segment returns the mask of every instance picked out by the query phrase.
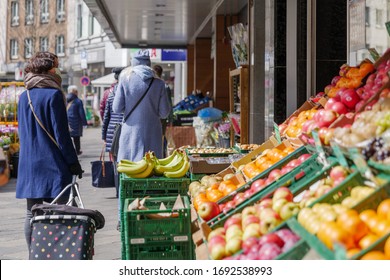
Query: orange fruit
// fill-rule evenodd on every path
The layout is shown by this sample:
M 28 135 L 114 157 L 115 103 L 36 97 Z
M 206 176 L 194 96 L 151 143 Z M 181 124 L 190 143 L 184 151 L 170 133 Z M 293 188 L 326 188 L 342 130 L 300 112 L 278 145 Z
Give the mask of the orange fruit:
M 384 252 L 386 256 L 386 257 L 390 259 L 390 238 L 389 236 L 385 242 L 384 248 Z
M 390 199 L 386 199 L 381 202 L 380 203 L 377 208 L 377 214 L 380 218 L 384 219 L 388 219 L 390 211 Z
M 359 215 L 360 219 L 367 224 L 367 221 L 373 217 L 376 217 L 377 215 L 375 211 L 371 209 L 369 209 L 362 211 Z
M 357 242 L 368 233 L 369 230 L 367 226 L 359 217 L 358 211 L 350 209 L 342 213 L 338 216 L 337 221 L 338 226 L 342 228 L 348 232 L 349 234 L 353 236 L 355 242 Z
M 287 153 L 288 154 L 290 154 L 296 150 L 291 146 L 288 147 L 286 147 L 283 151 Z
M 375 224 L 373 228 L 371 230 L 376 234 L 379 236 L 383 236 L 389 233 L 390 233 L 390 222 L 386 219 L 379 219 Z
M 384 253 L 380 251 L 378 251 L 374 250 L 376 251 L 371 251 L 367 253 L 361 257 L 361 260 L 388 260 L 388 259 Z
M 221 199 L 225 195 L 222 192 L 216 189 L 214 189 L 208 188 L 206 191 L 206 196 L 209 201 L 216 202 Z
M 268 157 L 264 156 L 260 157 L 258 157 L 255 161 L 256 166 L 261 169 L 261 166 L 264 162 L 269 161 Z
M 379 237 L 371 233 L 368 233 L 368 234 L 361 238 L 359 242 L 358 241 L 359 246 L 361 249 L 365 249 L 367 248 L 377 241 Z

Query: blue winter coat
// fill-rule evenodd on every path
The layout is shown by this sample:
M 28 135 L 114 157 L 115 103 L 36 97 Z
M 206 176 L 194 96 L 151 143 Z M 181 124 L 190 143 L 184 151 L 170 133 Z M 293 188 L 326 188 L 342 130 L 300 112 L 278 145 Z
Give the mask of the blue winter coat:
M 113 90 L 109 95 L 106 102 L 106 106 L 104 111 L 104 115 L 102 123 L 102 140 L 106 141 L 106 151 L 110 151 L 111 149 L 112 141 L 115 127 L 117 123 L 121 123 L 123 119 L 123 113 L 114 113 L 112 109 L 112 106 L 115 95 L 115 91 L 117 87 L 117 84 L 113 89 Z
M 66 98 L 67 100 L 67 108 L 68 121 L 70 130 L 70 134 L 72 137 L 76 136 L 82 136 L 83 134 L 83 126 L 87 126 L 87 122 L 85 112 L 83 106 L 83 102 L 74 94 L 68 94 Z M 70 102 L 72 102 L 70 106 L 69 105 Z
M 18 130 L 20 141 L 20 147 L 18 173 L 16 188 L 16 198 L 53 198 L 57 196 L 63 188 L 72 181 L 72 175 L 69 170 L 70 165 L 77 163 L 78 159 L 69 133 L 66 109 L 63 95 L 61 91 L 57 89 L 47 88 L 34 88 L 30 90 L 30 95 L 35 112 L 45 128 L 54 138 L 59 145 L 59 148 L 55 145 L 46 133 L 40 126 L 34 116 L 28 104 L 28 99 L 26 91 L 21 94 L 18 104 Z
M 144 98 L 132 113 L 123 126 L 119 143 L 118 160 L 127 159 L 134 161 L 140 160 L 149 151 L 154 151 L 158 158 L 162 158 L 162 129 L 160 119 L 168 117 L 171 107 L 165 89 L 165 82 L 155 77 L 152 85 Z M 123 75 L 120 79 L 113 103 L 113 111 L 117 113 L 122 113 L 126 116 L 145 92 L 154 74 L 153 70 L 149 67 L 140 65 L 133 67 L 130 75 Z

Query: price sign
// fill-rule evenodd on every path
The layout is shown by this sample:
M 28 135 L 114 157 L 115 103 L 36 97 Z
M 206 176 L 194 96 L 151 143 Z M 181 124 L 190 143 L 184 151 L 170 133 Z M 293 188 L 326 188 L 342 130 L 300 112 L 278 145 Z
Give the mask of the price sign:
M 275 137 L 280 145 L 281 142 L 282 144 L 280 132 L 279 130 L 279 127 L 274 121 L 274 127 Z
M 324 166 L 329 166 L 329 163 L 326 158 L 325 152 L 323 148 L 322 143 L 318 135 L 318 131 L 314 130 L 313 129 L 312 134 L 313 138 L 315 142 L 315 146 L 318 154 L 318 157 L 321 162 Z
M 334 153 L 337 159 L 341 166 L 348 168 L 348 163 L 346 159 L 339 146 L 336 144 L 332 142 L 331 141 L 331 146 Z
M 379 181 L 377 179 L 372 172 L 363 156 L 359 151 L 357 148 L 350 148 L 349 151 L 350 154 L 354 163 L 355 163 L 356 167 L 361 175 L 366 178 L 372 181 L 376 186 L 380 185 Z

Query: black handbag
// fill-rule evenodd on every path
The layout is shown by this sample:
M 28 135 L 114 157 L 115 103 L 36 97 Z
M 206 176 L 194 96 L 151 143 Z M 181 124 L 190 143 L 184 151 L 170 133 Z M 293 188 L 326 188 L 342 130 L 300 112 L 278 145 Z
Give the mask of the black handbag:
M 104 145 L 100 156 L 100 160 L 98 161 L 92 161 L 91 163 L 92 185 L 93 187 L 100 188 L 111 188 L 115 187 L 115 174 L 113 162 L 109 161 L 105 161 L 105 145 Z
M 111 153 L 116 159 L 118 155 L 119 145 L 119 141 L 121 133 L 122 126 L 126 121 L 131 114 L 136 108 L 140 103 L 144 97 L 145 97 L 151 86 L 154 80 L 154 76 L 151 80 L 147 89 L 143 95 L 138 101 L 128 114 L 126 116 L 121 123 L 116 124 L 114 130 L 112 142 L 110 150 Z

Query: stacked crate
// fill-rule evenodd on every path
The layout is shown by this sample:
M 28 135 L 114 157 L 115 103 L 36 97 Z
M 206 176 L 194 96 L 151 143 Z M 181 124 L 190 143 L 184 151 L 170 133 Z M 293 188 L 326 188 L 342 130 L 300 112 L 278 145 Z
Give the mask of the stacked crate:
M 130 260 L 172 259 L 193 259 L 194 253 L 191 232 L 190 202 L 187 196 L 188 186 L 190 183 L 190 178 L 184 178 L 172 179 L 160 177 L 156 177 L 143 179 L 133 179 L 121 173 L 120 180 L 121 230 L 122 252 L 122 259 Z M 129 211 L 128 206 L 137 198 L 141 200 L 145 197 L 145 205 L 146 209 Z M 176 200 L 179 194 L 183 207 L 179 209 L 173 209 Z M 163 203 L 165 210 L 159 209 Z

